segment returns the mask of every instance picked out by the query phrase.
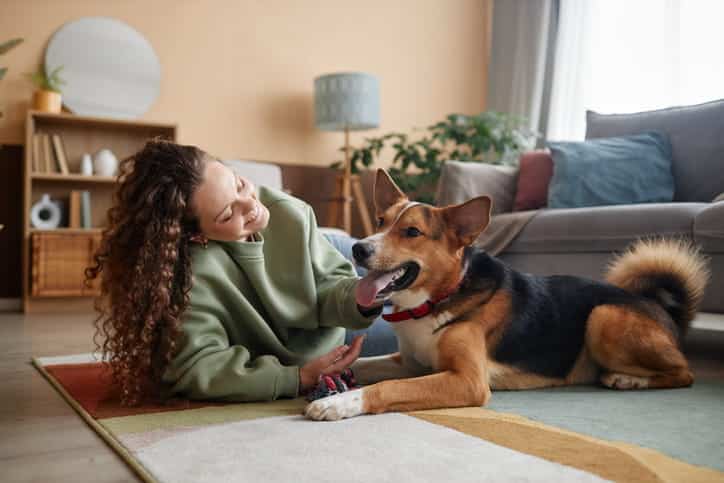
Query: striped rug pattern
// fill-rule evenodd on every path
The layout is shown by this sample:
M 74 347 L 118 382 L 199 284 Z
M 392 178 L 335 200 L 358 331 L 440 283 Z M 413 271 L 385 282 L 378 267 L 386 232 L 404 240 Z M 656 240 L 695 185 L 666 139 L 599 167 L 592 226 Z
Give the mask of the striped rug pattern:
M 104 365 L 89 354 L 33 359 L 35 366 L 89 425 L 147 482 L 279 481 L 358 481 L 362 482 L 383 481 L 576 481 L 699 482 L 724 481 L 724 473 L 676 460 L 656 451 L 625 443 L 606 441 L 535 422 L 519 416 L 480 408 L 449 409 L 360 417 L 338 422 L 311 422 L 300 416 L 305 403 L 302 399 L 257 403 L 233 404 L 173 401 L 166 405 L 149 405 L 132 408 L 121 407 L 111 387 Z

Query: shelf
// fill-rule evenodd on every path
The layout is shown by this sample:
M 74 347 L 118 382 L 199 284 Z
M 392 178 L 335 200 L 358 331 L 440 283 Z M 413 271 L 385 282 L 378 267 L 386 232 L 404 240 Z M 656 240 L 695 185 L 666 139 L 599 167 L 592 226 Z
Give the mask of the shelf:
M 46 229 L 30 228 L 29 233 L 51 233 L 74 234 L 82 234 L 101 233 L 104 228 L 74 228 L 61 227 L 53 229 Z
M 83 156 L 108 148 L 120 162 L 138 152 L 149 139 L 160 138 L 175 141 L 177 137 L 177 126 L 170 123 L 77 116 L 70 114 L 53 114 L 29 111 L 26 118 L 26 146 L 23 166 L 23 229 L 22 244 L 23 310 L 27 312 L 52 312 L 81 310 L 93 310 L 92 297 L 78 296 L 85 293 L 79 266 L 92 263 L 91 257 L 100 245 L 103 231 L 118 187 L 118 178 L 80 174 Z M 70 196 L 71 191 L 89 191 L 91 195 L 90 212 L 90 228 L 73 228 L 39 229 L 31 225 L 29 216 L 33 204 L 45 194 L 62 203 L 66 211 L 64 218 L 69 220 Z M 54 171 L 32 172 L 33 160 L 33 139 L 36 134 L 57 135 L 61 138 L 70 174 L 65 174 Z M 37 267 L 37 274 L 50 274 L 34 278 L 33 267 Z M 44 143 L 40 148 L 43 157 L 47 150 Z
M 30 110 L 27 117 L 32 117 L 36 119 L 45 120 L 53 122 L 56 121 L 65 124 L 105 126 L 111 128 L 145 129 L 149 128 L 154 129 L 176 131 L 177 124 L 151 121 L 97 117 L 82 116 L 66 113 L 50 113 L 39 111 Z
M 78 182 L 97 183 L 116 183 L 116 177 L 110 177 L 90 175 L 72 174 L 46 173 L 34 173 L 30 175 L 31 179 L 37 180 L 52 181 Z

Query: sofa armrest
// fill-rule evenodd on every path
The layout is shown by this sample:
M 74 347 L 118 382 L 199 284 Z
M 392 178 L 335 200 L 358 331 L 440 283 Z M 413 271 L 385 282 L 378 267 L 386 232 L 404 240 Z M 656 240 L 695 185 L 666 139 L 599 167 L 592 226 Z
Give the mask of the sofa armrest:
M 282 181 L 282 172 L 280 166 L 271 163 L 247 160 L 226 160 L 223 162 L 238 174 L 247 178 L 257 185 L 262 185 L 279 190 L 283 190 Z
M 713 203 L 702 211 L 695 217 L 693 226 L 694 238 L 706 253 L 724 253 L 724 201 L 719 201 Z

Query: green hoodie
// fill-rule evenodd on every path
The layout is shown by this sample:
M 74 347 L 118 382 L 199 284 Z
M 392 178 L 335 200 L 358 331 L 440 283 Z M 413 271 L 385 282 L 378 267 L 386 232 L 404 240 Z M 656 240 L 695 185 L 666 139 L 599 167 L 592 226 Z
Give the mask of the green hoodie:
M 259 199 L 269 209 L 269 225 L 248 242 L 209 242 L 207 248 L 195 244 L 191 251 L 193 279 L 189 305 L 183 316 L 183 339 L 163 378 L 168 393 L 194 399 L 213 399 L 231 401 L 259 401 L 298 396 L 299 391 L 299 367 L 311 359 L 322 355 L 343 343 L 345 331 L 342 327 L 357 329 L 369 326 L 379 310 L 366 317 L 360 313 L 354 295 L 357 278 L 352 265 L 318 231 L 314 214 L 310 206 L 299 200 L 276 190 L 259 187 Z

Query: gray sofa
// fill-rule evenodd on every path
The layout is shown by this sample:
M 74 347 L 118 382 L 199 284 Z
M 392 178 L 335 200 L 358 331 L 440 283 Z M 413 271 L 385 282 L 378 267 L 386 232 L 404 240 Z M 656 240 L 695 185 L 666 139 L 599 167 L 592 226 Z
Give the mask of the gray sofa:
M 587 138 L 618 136 L 654 130 L 668 133 L 672 145 L 673 171 L 676 188 L 674 202 L 570 209 L 542 209 L 532 218 L 498 256 L 518 270 L 538 274 L 571 274 L 600 280 L 607 264 L 614 253 L 622 250 L 639 238 L 654 235 L 682 237 L 695 241 L 710 259 L 712 277 L 701 308 L 703 312 L 724 314 L 724 201 L 713 202 L 724 192 L 724 100 L 699 105 L 624 115 L 605 115 L 587 112 Z M 507 212 L 513 205 L 509 202 L 514 196 L 515 182 L 501 183 L 499 169 L 491 176 L 490 166 L 461 163 L 446 163 L 440 183 L 459 183 L 459 186 L 443 186 L 439 192 L 454 193 L 461 198 L 493 193 L 494 203 L 498 197 L 498 222 L 521 215 Z M 478 186 L 473 190 L 469 189 L 471 184 Z

